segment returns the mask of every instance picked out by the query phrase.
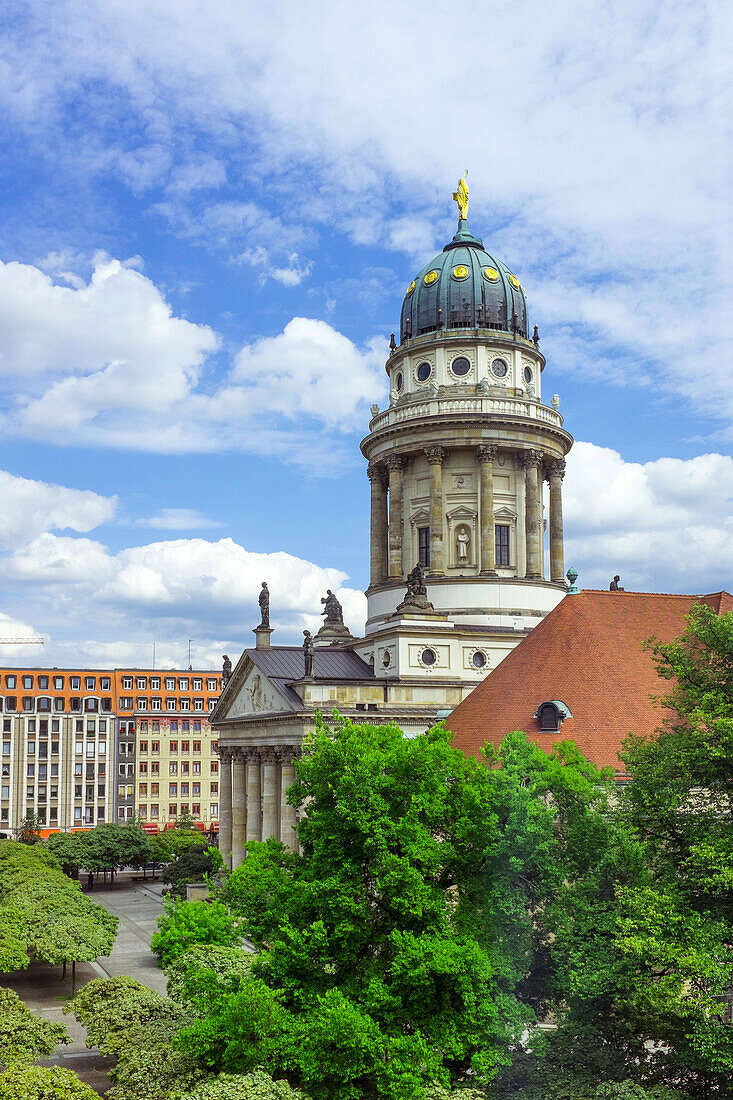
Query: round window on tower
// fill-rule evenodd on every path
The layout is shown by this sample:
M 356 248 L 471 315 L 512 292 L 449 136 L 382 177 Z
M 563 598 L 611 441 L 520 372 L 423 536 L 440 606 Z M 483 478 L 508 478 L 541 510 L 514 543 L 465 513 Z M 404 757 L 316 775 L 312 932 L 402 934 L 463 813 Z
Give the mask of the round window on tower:
M 491 365 L 491 370 L 495 377 L 500 378 L 506 377 L 508 370 L 507 363 L 502 359 L 496 358 Z
M 431 667 L 437 662 L 437 655 L 434 649 L 427 647 L 422 650 L 420 657 L 420 660 L 423 665 L 427 667 Z
M 523 373 L 525 383 L 530 384 L 533 379 L 533 372 L 529 367 L 525 367 Z
M 427 362 L 422 362 L 417 369 L 416 374 L 418 381 L 425 382 L 429 379 L 432 373 L 432 365 Z
M 403 376 L 402 372 L 397 371 L 395 378 L 395 387 L 398 392 L 402 391 L 403 385 Z
M 482 669 L 486 666 L 487 660 L 485 653 L 479 649 L 473 652 L 471 659 L 473 665 L 477 669 Z
M 382 664 L 384 668 L 389 668 L 391 663 L 391 655 L 389 650 L 385 650 L 382 657 Z
M 451 370 L 452 374 L 458 377 L 462 377 L 470 373 L 471 365 L 469 361 L 466 357 L 461 356 L 453 360 L 451 364 Z

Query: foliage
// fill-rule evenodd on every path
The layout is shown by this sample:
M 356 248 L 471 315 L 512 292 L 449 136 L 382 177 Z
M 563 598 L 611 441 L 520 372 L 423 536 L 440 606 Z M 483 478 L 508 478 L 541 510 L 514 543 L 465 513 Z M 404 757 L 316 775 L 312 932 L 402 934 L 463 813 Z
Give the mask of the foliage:
M 137 820 L 129 820 L 124 825 L 113 822 L 103 823 L 90 830 L 79 831 L 72 833 L 52 833 L 43 844 L 55 857 L 66 874 L 76 877 L 81 867 L 93 874 L 108 871 L 114 877 L 115 871 L 129 866 L 140 867 L 151 861 L 155 853 L 154 845 Z
M 192 1091 L 177 1095 L 174 1100 L 307 1100 L 306 1095 L 299 1090 L 293 1090 L 286 1081 L 276 1081 L 262 1071 L 256 1070 L 252 1074 L 240 1075 L 223 1073 L 207 1079 L 196 1086 Z
M 60 1023 L 53 1023 L 36 1016 L 13 991 L 0 986 L 0 1071 L 16 1063 L 25 1063 L 52 1054 L 58 1044 L 70 1042 L 65 1026 Z
M 171 895 L 176 897 L 185 898 L 186 894 L 186 887 L 188 883 L 203 881 L 207 875 L 212 874 L 223 867 L 223 860 L 217 848 L 211 847 L 203 848 L 196 846 L 181 852 L 168 866 L 162 876 L 163 882 L 172 884 Z
M 28 809 L 18 828 L 18 838 L 19 842 L 27 845 L 34 845 L 40 841 L 40 821 L 37 814 L 31 810 Z
M 159 931 L 152 936 L 151 945 L 153 952 L 157 954 L 163 967 L 167 967 L 194 944 L 218 944 L 224 946 L 232 945 L 241 941 L 243 934 L 240 922 L 230 914 L 227 906 L 218 901 L 201 901 L 187 902 L 176 899 L 167 899 L 161 916 L 158 920 Z
M 117 1062 L 109 1072 L 113 1087 L 107 1095 L 120 1100 L 146 1100 L 150 1097 L 163 1100 L 176 1090 L 188 1088 L 203 1075 L 193 1059 L 177 1050 L 171 1042 L 188 1016 L 182 1007 L 129 977 L 124 976 L 110 979 L 95 979 L 82 988 L 63 1011 L 72 1013 L 87 1030 L 87 1046 L 98 1047 L 102 1054 L 117 1056 Z
M 80 867 L 84 865 L 85 841 L 86 834 L 82 832 L 69 833 L 65 832 L 57 832 L 51 834 L 43 844 L 54 857 L 65 874 L 72 878 L 78 877 Z
M 568 745 L 549 757 L 516 734 L 487 768 L 451 748 L 449 734 L 440 727 L 411 740 L 393 726 L 376 727 L 340 722 L 332 732 L 319 723 L 311 748 L 299 764 L 291 800 L 307 809 L 299 830 L 302 857 L 271 841 L 249 846 L 247 859 L 227 880 L 222 894 L 261 951 L 253 966 L 253 978 L 232 994 L 209 988 L 192 1000 L 206 1016 L 184 1032 L 179 1043 L 215 1069 L 243 1073 L 259 1067 L 301 1085 L 314 1097 L 423 1097 L 427 1087 L 488 1083 L 511 1060 L 520 1037 L 548 996 L 540 991 L 553 962 L 539 914 L 562 894 L 565 882 L 595 866 L 611 839 L 604 777 Z M 614 849 L 610 861 L 626 859 L 628 854 Z
M 154 858 L 156 862 L 167 864 L 189 850 L 205 850 L 208 846 L 208 841 L 199 829 L 195 828 L 189 820 L 185 817 L 177 820 L 175 829 L 166 829 L 152 839 L 154 850 Z
M 27 965 L 32 957 L 50 964 L 93 959 L 111 952 L 119 920 L 85 896 L 77 882 L 72 882 L 57 866 L 53 855 L 42 845 L 28 846 L 12 841 L 0 841 L 0 926 L 3 930 L 0 942 L 0 966 L 8 970 Z
M 254 955 L 240 947 L 211 944 L 197 944 L 191 947 L 166 967 L 168 996 L 192 1009 L 195 1002 L 199 1002 L 207 991 L 218 993 L 235 992 L 249 978 L 254 960 Z
M 15 1066 L 0 1075 L 0 1100 L 98 1100 L 98 1094 L 71 1071 L 56 1067 L 47 1069 L 35 1066 Z

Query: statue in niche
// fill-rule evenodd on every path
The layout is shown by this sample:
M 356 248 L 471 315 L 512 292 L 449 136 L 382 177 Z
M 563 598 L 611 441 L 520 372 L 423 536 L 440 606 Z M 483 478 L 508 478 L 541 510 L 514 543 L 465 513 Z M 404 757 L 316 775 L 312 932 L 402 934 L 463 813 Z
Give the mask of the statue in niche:
M 223 657 L 222 680 L 222 686 L 225 687 L 231 678 L 232 672 L 232 663 L 228 655 L 224 654 Z
M 325 605 L 321 614 L 325 616 L 325 623 L 334 623 L 343 624 L 343 611 L 342 606 L 333 592 L 328 588 L 327 596 L 321 599 L 321 603 Z
M 460 526 L 457 531 L 457 559 L 459 564 L 466 564 L 469 560 L 470 534 L 468 530 L 465 526 Z
M 248 689 L 250 694 L 252 707 L 253 711 L 258 711 L 262 709 L 263 703 L 263 694 L 262 683 L 260 675 L 257 673 L 253 679 L 251 687 Z
M 313 678 L 314 660 L 314 650 L 315 650 L 313 638 L 310 631 L 303 630 L 304 638 L 303 647 L 305 669 L 304 676 L 307 678 Z
M 262 587 L 258 599 L 261 615 L 261 620 L 260 627 L 265 628 L 270 628 L 269 605 L 270 597 L 267 582 L 262 582 Z

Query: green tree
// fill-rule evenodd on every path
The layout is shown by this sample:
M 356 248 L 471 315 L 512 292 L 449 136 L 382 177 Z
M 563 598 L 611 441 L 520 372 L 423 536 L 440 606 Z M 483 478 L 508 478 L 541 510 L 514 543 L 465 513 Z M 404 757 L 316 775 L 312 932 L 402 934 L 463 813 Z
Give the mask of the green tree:
M 180 898 L 186 898 L 186 886 L 190 883 L 203 881 L 207 876 L 220 870 L 223 866 L 223 861 L 218 849 L 212 847 L 202 848 L 197 846 L 184 851 L 175 858 L 167 867 L 162 876 L 162 881 L 171 884 L 171 895 Z
M 289 798 L 307 809 L 299 830 L 302 857 L 273 842 L 250 846 L 247 860 L 227 881 L 223 895 L 261 951 L 253 967 L 253 979 L 233 994 L 207 993 L 207 1018 L 186 1030 L 180 1042 L 214 1069 L 245 1074 L 260 1066 L 273 1076 L 283 1073 L 314 1097 L 422 1097 L 429 1082 L 490 1081 L 534 1015 L 514 994 L 528 963 L 515 944 L 516 935 L 526 940 L 532 927 L 523 907 L 508 906 L 504 889 L 495 888 L 497 776 L 484 766 L 450 747 L 450 735 L 441 727 L 412 740 L 394 726 L 375 727 L 340 721 L 332 731 L 319 723 L 312 745 L 298 766 L 298 778 Z
M 193 1012 L 208 990 L 218 993 L 236 992 L 250 976 L 255 956 L 241 947 L 212 944 L 195 944 L 166 966 L 168 996 Z
M 52 833 L 44 843 L 45 847 L 51 852 L 65 874 L 72 878 L 78 878 L 79 868 L 85 865 L 86 838 L 87 834 L 83 832 L 70 833 L 64 832 Z
M 19 842 L 29 845 L 35 845 L 40 839 L 40 821 L 37 814 L 30 810 L 27 811 L 18 828 L 17 833 Z
M 52 1054 L 58 1044 L 71 1042 L 64 1024 L 50 1022 L 35 1015 L 13 991 L 0 986 L 0 1070 L 4 1070 L 16 1063 L 27 1063 Z
M 0 1100 L 98 1100 L 98 1094 L 71 1071 L 57 1067 L 47 1069 L 36 1066 L 15 1066 L 0 1075 Z
M 50 964 L 88 960 L 111 953 L 119 921 L 103 907 L 94 903 L 82 893 L 79 883 L 72 881 L 57 867 L 55 857 L 42 845 L 28 846 L 12 841 L 0 841 L 0 965 L 10 969 L 28 965 L 32 957 Z
M 225 946 L 241 942 L 243 933 L 240 921 L 231 915 L 226 905 L 216 901 L 201 901 L 187 902 L 176 899 L 167 899 L 164 906 L 164 912 L 158 920 L 159 931 L 152 936 L 151 945 L 153 952 L 157 954 L 164 968 L 181 956 L 193 944 L 217 944 Z

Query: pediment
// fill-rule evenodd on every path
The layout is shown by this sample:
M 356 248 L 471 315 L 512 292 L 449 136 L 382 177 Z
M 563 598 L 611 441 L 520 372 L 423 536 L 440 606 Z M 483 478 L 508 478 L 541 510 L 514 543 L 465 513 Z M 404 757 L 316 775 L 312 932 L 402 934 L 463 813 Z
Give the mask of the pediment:
M 226 695 L 220 699 L 215 717 L 217 721 L 225 721 L 275 713 L 290 709 L 290 703 L 256 665 L 246 652 L 242 657 L 227 688 Z

